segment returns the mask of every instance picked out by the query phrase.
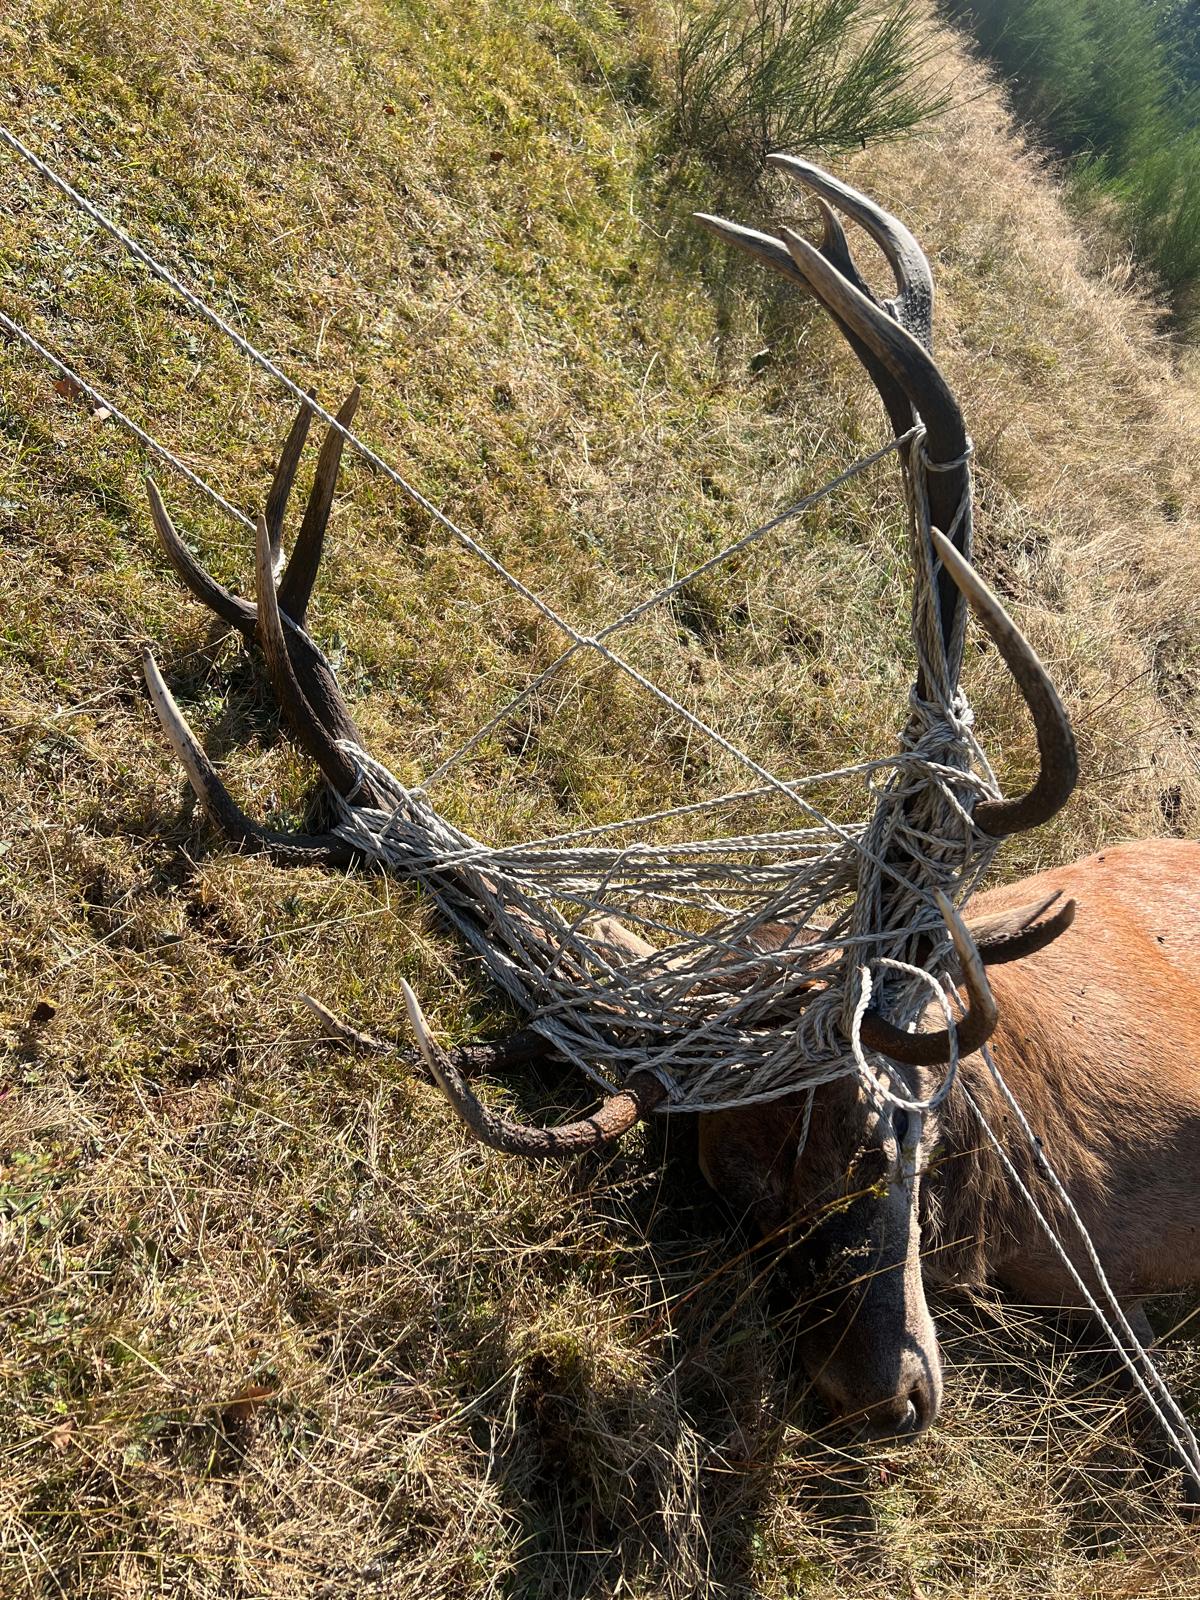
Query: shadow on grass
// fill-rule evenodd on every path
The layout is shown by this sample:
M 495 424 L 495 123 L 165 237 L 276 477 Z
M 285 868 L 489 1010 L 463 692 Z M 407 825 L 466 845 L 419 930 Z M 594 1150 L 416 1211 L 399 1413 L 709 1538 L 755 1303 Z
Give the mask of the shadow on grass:
M 480 1441 L 507 1432 L 507 1445 L 494 1456 L 494 1471 L 518 1532 L 514 1542 L 523 1554 L 503 1592 L 517 1598 L 649 1593 L 668 1595 L 758 1596 L 769 1555 L 768 1525 L 777 1495 L 776 1464 L 786 1437 L 795 1479 L 796 1433 L 787 1423 L 808 1414 L 799 1386 L 787 1380 L 791 1358 L 761 1260 L 737 1236 L 696 1169 L 693 1128 L 681 1119 L 647 1134 L 648 1150 L 611 1155 L 578 1176 L 597 1212 L 609 1215 L 618 1246 L 613 1275 L 655 1290 L 634 1327 L 643 1360 L 628 1363 L 624 1391 L 610 1363 L 595 1360 L 588 1330 L 563 1327 L 544 1332 L 521 1361 L 510 1426 L 496 1413 L 481 1428 Z M 809 1458 L 795 1513 L 820 1525 L 847 1557 L 873 1525 L 863 1470 L 812 1438 L 803 1452 Z

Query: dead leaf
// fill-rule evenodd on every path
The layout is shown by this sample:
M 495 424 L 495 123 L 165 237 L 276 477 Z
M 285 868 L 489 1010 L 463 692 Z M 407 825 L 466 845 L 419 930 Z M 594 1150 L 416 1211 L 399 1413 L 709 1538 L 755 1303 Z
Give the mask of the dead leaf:
M 100 405 L 95 408 L 92 413 L 92 419 L 98 422 L 103 422 L 109 419 L 112 415 L 111 408 L 104 405 Z
M 71 1443 L 74 1432 L 74 1423 L 68 1420 L 55 1427 L 49 1435 L 50 1446 L 53 1451 L 60 1454 L 66 1451 Z
M 227 1421 L 242 1422 L 249 1420 L 258 1408 L 271 1399 L 279 1392 L 278 1384 L 256 1383 L 246 1383 L 223 1408 L 223 1414 Z
M 66 399 L 74 401 L 83 394 L 83 390 L 79 384 L 69 377 L 62 377 L 53 381 L 53 387 L 56 393 Z

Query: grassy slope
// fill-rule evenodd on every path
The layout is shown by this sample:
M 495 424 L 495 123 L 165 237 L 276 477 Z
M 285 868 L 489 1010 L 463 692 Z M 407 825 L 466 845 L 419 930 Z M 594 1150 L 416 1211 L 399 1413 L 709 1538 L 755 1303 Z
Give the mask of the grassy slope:
M 0 1593 L 133 1595 L 730 1593 L 1163 1595 L 1195 1592 L 1189 1536 L 1131 1468 L 1118 1406 L 1047 1349 L 1039 1325 L 946 1310 L 952 1376 L 945 1424 L 899 1461 L 848 1464 L 802 1430 L 782 1428 L 787 1358 L 761 1287 L 678 1152 L 647 1135 L 596 1169 L 536 1173 L 465 1146 L 435 1097 L 394 1063 L 345 1061 L 314 1042 L 297 997 L 307 989 L 378 1028 L 398 1030 L 400 976 L 417 983 L 444 1029 L 487 1027 L 491 999 L 403 887 L 272 869 L 224 851 L 192 815 L 137 684 L 138 645 L 153 640 L 235 785 L 273 815 L 296 816 L 308 774 L 280 741 L 259 681 L 170 582 L 151 540 L 137 455 L 14 348 L 0 345 L 0 706 L 3 1029 L 11 1087 L 3 1099 L 5 1330 Z M 249 7 L 230 0 L 17 0 L 0 24 L 4 115 L 329 399 L 361 376 L 367 437 L 540 589 L 591 626 L 876 442 L 881 425 L 859 375 L 804 304 L 693 238 L 683 217 L 715 197 L 703 174 L 660 158 L 645 91 L 658 48 L 639 15 L 583 0 Z M 1086 781 L 1069 815 L 1006 857 L 1011 872 L 1129 833 L 1197 832 L 1195 558 L 1199 424 L 1193 388 L 1154 347 L 1148 312 L 1083 267 L 1084 250 L 987 89 L 947 47 L 965 106 L 919 141 L 849 162 L 845 172 L 911 220 L 936 260 L 941 348 L 979 446 L 982 557 L 1053 664 L 1081 729 Z M 889 748 L 907 687 L 895 480 L 886 467 L 630 641 L 635 658 L 769 762 L 801 770 Z M 375 476 L 348 467 L 318 614 L 374 749 L 414 778 L 553 654 L 557 641 Z M 0 162 L 0 294 L 245 507 L 258 504 L 287 407 L 26 173 Z M 500 838 L 727 786 L 732 775 L 610 675 L 578 672 L 451 779 L 442 802 L 477 833 Z M 1010 694 L 983 657 L 971 682 L 982 728 L 1013 783 L 1029 766 L 1029 738 Z M 217 573 L 246 582 L 248 554 L 232 529 L 171 483 L 167 497 Z M 527 1110 L 575 1101 L 576 1085 L 534 1080 L 510 1089 Z

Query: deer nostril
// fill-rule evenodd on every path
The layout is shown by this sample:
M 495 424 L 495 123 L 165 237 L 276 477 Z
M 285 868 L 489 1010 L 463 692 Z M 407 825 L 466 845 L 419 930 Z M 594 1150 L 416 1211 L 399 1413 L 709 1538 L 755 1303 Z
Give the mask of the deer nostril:
M 900 1400 L 887 1407 L 880 1407 L 867 1414 L 863 1421 L 862 1436 L 872 1442 L 881 1443 L 906 1441 L 920 1432 L 917 1409 L 911 1401 Z
M 912 1399 L 897 1396 L 894 1400 L 878 1405 L 860 1413 L 857 1428 L 860 1436 L 873 1442 L 902 1441 L 910 1439 L 923 1431 L 926 1424 L 924 1412 Z
M 898 1439 L 906 1439 L 923 1431 L 924 1424 L 922 1409 L 911 1399 L 906 1399 L 898 1406 L 890 1419 L 884 1424 L 881 1418 L 879 1426 L 886 1436 Z
M 864 1414 L 866 1435 L 876 1440 L 906 1440 L 914 1438 L 924 1432 L 934 1420 L 937 1412 L 936 1398 L 929 1387 L 921 1381 L 912 1385 L 907 1394 L 899 1394 L 890 1402 L 879 1405 Z

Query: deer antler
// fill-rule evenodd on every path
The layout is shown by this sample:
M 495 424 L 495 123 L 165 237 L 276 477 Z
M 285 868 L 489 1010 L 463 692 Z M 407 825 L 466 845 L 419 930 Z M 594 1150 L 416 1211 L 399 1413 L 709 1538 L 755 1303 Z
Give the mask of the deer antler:
M 979 827 L 997 838 L 1047 822 L 1068 800 L 1077 779 L 1077 759 L 1069 720 L 1041 663 L 993 594 L 983 606 L 974 599 L 985 588 L 957 546 L 962 534 L 960 508 L 970 488 L 967 468 L 968 440 L 960 408 L 930 352 L 933 287 L 929 263 L 911 233 L 873 201 L 810 164 L 786 155 L 768 158 L 817 194 L 824 222 L 824 237 L 818 247 L 786 228 L 777 239 L 701 213 L 699 223 L 803 285 L 825 307 L 858 356 L 879 393 L 898 438 L 919 421 L 925 429 L 924 450 L 936 469 L 927 477 L 930 514 L 935 530 L 954 531 L 955 565 L 938 545 L 944 568 L 938 587 L 943 636 L 948 645 L 954 629 L 958 592 L 967 597 L 1016 679 L 1034 721 L 1041 761 L 1038 777 L 1028 792 L 1019 798 L 982 801 L 975 812 Z M 873 294 L 854 262 L 843 231 L 827 202 L 834 200 L 866 230 L 886 255 L 898 285 L 897 298 L 883 303 Z
M 294 737 L 338 793 L 369 805 L 377 800 L 370 782 L 340 747 L 343 742 L 363 743 L 327 659 L 303 626 L 323 548 L 344 441 L 336 427 L 326 430 L 313 485 L 292 555 L 277 583 L 286 507 L 311 419 L 311 408 L 302 405 L 284 444 L 263 513 L 256 522 L 255 565 L 256 604 L 234 595 L 206 571 L 181 539 L 152 480 L 148 485 L 152 520 L 169 561 L 192 594 L 251 643 L 259 644 L 272 687 Z M 557 1128 L 541 1129 L 515 1123 L 489 1113 L 465 1083 L 463 1072 L 546 1059 L 551 1048 L 529 1028 L 491 1045 L 463 1047 L 452 1056 L 433 1041 L 414 994 L 403 985 L 414 1035 L 434 1077 L 452 1106 L 481 1141 L 501 1150 L 533 1156 L 567 1156 L 616 1140 L 665 1098 L 663 1085 L 647 1073 L 632 1073 L 627 1089 L 607 1099 L 593 1117 Z M 151 703 L 209 819 L 242 849 L 266 853 L 282 865 L 348 866 L 364 859 L 348 842 L 336 834 L 307 835 L 276 832 L 252 820 L 234 801 L 174 700 L 150 651 L 144 651 L 143 666 Z M 359 389 L 354 387 L 338 414 L 338 423 L 347 429 L 358 405 Z
M 1069 718 L 1043 663 L 1004 609 L 999 599 L 960 552 L 937 528 L 933 529 L 933 542 L 944 568 L 972 609 L 1012 674 L 1033 719 L 1039 752 L 1039 770 L 1035 782 L 1024 795 L 1013 799 L 983 800 L 976 806 L 975 819 L 981 830 L 997 838 L 1039 826 L 1060 810 L 1074 789 L 1077 776 L 1077 755 Z
M 950 933 L 961 965 L 963 981 L 968 995 L 967 1011 L 955 1029 L 959 1055 L 965 1056 L 979 1049 L 990 1037 L 998 1021 L 997 1009 L 978 949 L 957 911 L 947 897 L 939 891 L 934 895 Z M 923 1033 L 908 1033 L 873 1012 L 866 1012 L 861 1023 L 861 1039 L 865 1045 L 903 1063 L 921 1066 L 934 1066 L 949 1063 L 952 1043 L 949 1029 Z
M 547 1129 L 513 1122 L 489 1111 L 471 1091 L 453 1058 L 433 1039 L 415 993 L 402 979 L 402 988 L 411 1026 L 429 1070 L 454 1110 L 481 1143 L 501 1152 L 535 1158 L 568 1158 L 616 1141 L 665 1100 L 667 1091 L 658 1078 L 646 1071 L 634 1070 L 622 1090 L 608 1097 L 590 1118 Z
M 328 661 L 303 624 L 319 563 L 344 443 L 343 433 L 330 426 L 323 443 L 314 482 L 294 550 L 277 585 L 274 573 L 281 553 L 283 519 L 312 414 L 308 405 L 302 405 L 285 443 L 258 527 L 256 549 L 256 604 L 231 593 L 203 568 L 180 537 L 152 479 L 147 483 L 152 520 L 168 560 L 191 593 L 250 643 L 260 644 L 280 707 L 297 742 L 315 761 L 333 788 L 344 796 L 356 790 L 366 804 L 377 798 L 369 780 L 339 746 L 363 742 Z M 286 863 L 297 859 L 297 848 L 310 859 L 315 845 L 333 851 L 339 865 L 356 857 L 351 847 L 331 834 L 315 839 L 273 834 L 251 822 L 235 805 L 209 763 L 183 762 L 200 800 L 215 823 L 249 849 L 265 851 Z M 153 703 L 178 754 L 181 742 L 200 747 L 161 681 L 150 683 L 150 671 L 158 672 L 151 655 L 146 673 Z M 340 426 L 348 427 L 358 406 L 360 391 L 355 385 L 337 415 Z
M 943 646 L 950 657 L 962 600 L 969 604 L 1012 673 L 1033 719 L 1039 749 L 1039 773 L 1022 797 L 981 800 L 974 813 L 979 829 L 997 838 L 1044 823 L 1064 805 L 1077 780 L 1077 758 L 1069 720 L 1040 659 L 967 559 L 963 547 L 969 531 L 969 442 L 959 405 L 931 354 L 933 279 L 927 259 L 910 231 L 870 199 L 808 163 L 784 154 L 768 158 L 816 195 L 823 222 L 823 237 L 817 246 L 785 227 L 777 239 L 704 214 L 697 221 L 806 288 L 831 315 L 874 383 L 898 439 L 919 422 L 924 432 L 920 447 L 931 467 L 925 477 L 933 542 L 942 566 L 937 581 Z M 957 1031 L 961 1051 L 978 1049 L 996 1026 L 996 1012 L 979 955 L 954 912 L 947 917 L 970 998 L 968 1012 Z M 922 1065 L 946 1062 L 950 1049 L 949 1032 L 910 1036 L 871 1013 L 863 1021 L 863 1041 L 901 1061 Z M 876 296 L 857 267 L 832 201 L 863 228 L 884 253 L 897 284 L 897 296 L 884 302 Z M 920 672 L 916 692 L 923 697 L 925 686 Z

